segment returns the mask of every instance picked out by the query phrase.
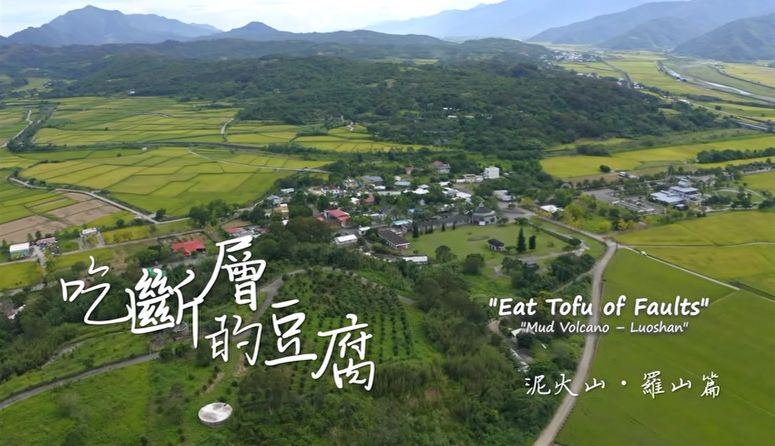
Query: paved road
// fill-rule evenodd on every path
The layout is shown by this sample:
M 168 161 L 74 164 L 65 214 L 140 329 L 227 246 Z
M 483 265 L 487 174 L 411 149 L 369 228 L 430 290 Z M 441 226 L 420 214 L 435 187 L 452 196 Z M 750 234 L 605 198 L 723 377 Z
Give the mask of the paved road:
M 158 353 L 153 353 L 140 356 L 92 369 L 71 377 L 58 380 L 17 394 L 0 402 L 0 410 L 4 409 L 17 402 L 22 401 L 37 395 L 62 386 L 94 376 L 130 366 L 147 362 L 158 358 Z
M 605 269 L 617 250 L 617 243 L 606 239 L 606 251 L 604 255 L 596 264 L 593 269 L 592 297 L 593 313 L 589 320 L 589 324 L 598 324 L 600 320 L 600 311 L 603 287 L 603 276 Z M 570 414 L 575 404 L 577 398 L 567 393 L 550 422 L 535 441 L 534 446 L 550 446 L 554 444 L 554 440 Z M 587 335 L 581 357 L 578 363 L 570 388 L 572 393 L 580 395 L 594 357 L 598 339 L 598 333 L 591 333 Z

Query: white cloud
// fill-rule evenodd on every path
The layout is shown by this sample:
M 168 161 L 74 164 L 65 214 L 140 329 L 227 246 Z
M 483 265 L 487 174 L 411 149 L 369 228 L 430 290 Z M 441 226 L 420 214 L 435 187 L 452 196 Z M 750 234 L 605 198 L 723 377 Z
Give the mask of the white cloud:
M 353 29 L 388 20 L 401 19 L 430 15 L 447 9 L 467 9 L 482 3 L 497 3 L 503 0 L 302 0 L 87 0 L 75 1 L 69 0 L 0 0 L 0 34 L 7 35 L 30 26 L 38 26 L 70 10 L 83 7 L 87 2 L 102 9 L 117 9 L 125 13 L 154 13 L 186 22 L 207 23 L 225 30 L 242 26 L 251 21 L 260 21 L 279 29 L 294 31 L 326 31 L 342 29 Z

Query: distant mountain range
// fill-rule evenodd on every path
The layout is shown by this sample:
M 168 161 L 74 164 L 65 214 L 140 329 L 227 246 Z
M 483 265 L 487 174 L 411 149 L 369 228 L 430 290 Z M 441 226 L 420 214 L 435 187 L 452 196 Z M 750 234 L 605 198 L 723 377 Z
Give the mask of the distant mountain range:
M 401 21 L 386 22 L 370 26 L 369 29 L 382 32 L 398 34 L 422 34 L 445 38 L 501 37 L 509 38 L 524 39 L 546 29 L 591 18 L 598 15 L 616 12 L 647 2 L 649 0 L 506 0 L 500 3 L 480 6 L 467 10 L 449 10 L 430 16 Z
M 767 60 L 775 59 L 775 13 L 767 15 L 733 21 L 699 37 L 690 40 L 677 47 L 675 52 L 681 54 L 704 58 L 729 61 L 744 61 Z
M 366 45 L 379 44 L 386 45 L 436 45 L 441 41 L 433 37 L 422 35 L 394 35 L 365 30 L 328 32 L 296 33 L 278 30 L 260 22 L 252 22 L 244 26 L 228 31 L 195 38 L 199 40 L 237 39 L 262 42 L 275 41 L 304 41 L 318 43 L 340 43 Z
M 671 49 L 691 39 L 699 36 L 731 21 L 746 17 L 757 16 L 775 12 L 775 0 L 691 0 L 648 3 L 616 13 L 604 15 L 568 25 L 549 29 L 534 36 L 531 41 L 572 44 L 590 44 L 617 49 Z
M 6 39 L 10 43 L 23 43 L 50 46 L 60 46 L 77 44 L 84 45 L 97 45 L 115 43 L 154 43 L 169 40 L 184 40 L 217 33 L 221 31 L 209 25 L 187 24 L 180 21 L 150 14 L 124 14 L 119 11 L 111 11 L 89 6 L 71 11 L 37 28 L 31 27 L 13 34 Z

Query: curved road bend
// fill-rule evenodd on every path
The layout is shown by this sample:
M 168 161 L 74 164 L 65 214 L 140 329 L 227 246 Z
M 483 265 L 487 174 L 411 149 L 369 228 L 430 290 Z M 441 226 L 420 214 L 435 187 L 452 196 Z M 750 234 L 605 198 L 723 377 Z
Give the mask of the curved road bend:
M 606 249 L 605 255 L 596 263 L 593 269 L 592 298 L 593 312 L 589 320 L 589 324 L 598 324 L 600 320 L 600 310 L 603 287 L 603 274 L 607 266 L 617 249 L 617 243 L 605 239 Z M 567 393 L 562 402 L 555 412 L 553 418 L 534 443 L 534 446 L 552 446 L 557 435 L 569 416 L 575 404 L 577 398 Z M 580 359 L 570 387 L 572 393 L 580 394 L 590 369 L 597 345 L 598 333 L 589 333 L 586 338 L 582 354 Z
M 148 354 L 116 362 L 85 371 L 79 374 L 65 378 L 59 379 L 19 393 L 0 401 L 0 410 L 4 409 L 16 403 L 56 388 L 60 387 L 98 375 L 120 369 L 154 360 L 160 356 L 157 352 Z M 268 309 L 283 283 L 282 275 L 259 290 L 267 295 L 260 307 L 255 314 L 255 321 Z M 297 270 L 287 274 L 294 275 L 303 272 L 303 270 Z

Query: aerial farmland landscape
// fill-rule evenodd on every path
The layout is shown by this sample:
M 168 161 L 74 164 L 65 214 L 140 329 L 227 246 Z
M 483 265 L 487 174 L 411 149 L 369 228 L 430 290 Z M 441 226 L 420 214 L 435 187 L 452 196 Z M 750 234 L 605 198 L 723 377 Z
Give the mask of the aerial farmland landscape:
M 775 4 L 767 0 L 604 1 L 520 0 L 401 2 L 230 1 L 204 6 L 196 2 L 72 5 L 43 0 L 38 4 L 3 5 L 0 16 L 0 445 L 360 445 L 711 446 L 772 444 L 775 413 L 775 267 Z

